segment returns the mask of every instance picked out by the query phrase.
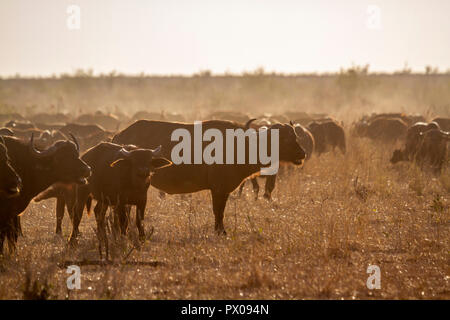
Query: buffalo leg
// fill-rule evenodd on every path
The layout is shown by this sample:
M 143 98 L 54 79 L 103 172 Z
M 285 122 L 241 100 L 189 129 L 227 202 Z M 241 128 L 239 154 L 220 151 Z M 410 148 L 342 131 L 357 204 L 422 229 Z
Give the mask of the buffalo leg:
M 146 199 L 143 201 L 139 202 L 136 206 L 136 224 L 139 234 L 139 239 L 142 241 L 146 240 L 145 239 L 145 232 L 143 224 L 145 212 L 146 204 Z
M 5 236 L 4 231 L 0 229 L 0 256 L 3 255 L 3 247 Z
M 120 209 L 119 205 L 118 205 L 113 208 L 113 219 L 112 232 L 115 240 L 117 240 L 118 236 L 119 235 L 121 230 L 120 213 Z
M 260 189 L 259 186 L 258 182 L 256 177 L 255 177 L 251 179 L 251 181 L 254 193 L 255 193 L 255 201 L 258 200 L 259 190 Z
M 69 189 L 71 190 L 65 190 L 64 193 L 64 199 L 67 210 L 69 214 L 70 219 L 71 223 L 73 220 L 73 216 L 75 207 L 76 199 L 76 193 L 74 189 Z
M 226 234 L 223 223 L 224 213 L 225 208 L 229 193 L 224 193 L 212 191 L 212 196 L 213 210 L 215 217 L 215 231 L 219 234 Z
M 344 156 L 346 153 L 346 147 L 345 143 L 343 144 L 342 142 L 339 146 L 339 148 L 341 151 Z
M 115 217 L 117 222 L 116 224 L 116 228 L 119 227 L 120 232 L 122 235 L 126 235 L 128 227 L 128 221 L 129 213 L 131 206 L 126 205 L 122 204 L 118 204 L 116 208 L 115 209 Z
M 76 193 L 76 199 L 75 204 L 73 208 L 72 228 L 72 232 L 70 236 L 69 240 L 72 244 L 75 241 L 79 234 L 79 224 L 80 224 L 86 202 L 89 196 L 89 190 L 86 188 L 81 186 L 77 188 Z
M 94 209 L 95 216 L 97 224 L 97 235 L 99 242 L 99 251 L 100 259 L 102 259 L 102 243 L 105 246 L 106 260 L 108 260 L 109 253 L 108 246 L 108 242 L 106 230 L 106 214 L 108 206 L 105 202 L 101 201 L 98 201 Z
M 275 187 L 277 174 L 273 175 L 270 175 L 266 177 L 266 181 L 265 188 L 264 198 L 268 200 L 271 200 L 271 195 Z
M 0 228 L 0 240 L 1 248 L 0 253 L 3 253 L 3 248 L 4 240 L 6 239 L 8 243 L 8 247 L 9 253 L 14 252 L 19 235 L 23 235 L 21 230 L 20 217 L 18 216 L 12 216 L 14 217 L 7 218 L 2 221 Z
M 56 233 L 57 235 L 61 235 L 62 233 L 62 227 L 61 229 L 62 222 L 64 215 L 65 205 L 65 201 L 64 196 L 59 195 L 57 196 L 56 209 Z

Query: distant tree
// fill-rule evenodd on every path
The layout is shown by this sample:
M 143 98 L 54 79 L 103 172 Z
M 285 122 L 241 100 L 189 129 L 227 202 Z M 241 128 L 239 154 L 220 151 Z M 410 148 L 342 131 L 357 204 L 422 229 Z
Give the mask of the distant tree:
M 429 75 L 430 74 L 438 74 L 439 72 L 438 67 L 434 67 L 434 69 L 432 66 L 428 65 L 425 68 L 425 74 Z

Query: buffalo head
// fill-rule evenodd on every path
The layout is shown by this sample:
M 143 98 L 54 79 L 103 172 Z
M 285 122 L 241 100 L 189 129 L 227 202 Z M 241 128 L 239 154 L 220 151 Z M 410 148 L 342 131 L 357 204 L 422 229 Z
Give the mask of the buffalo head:
M 91 170 L 87 164 L 79 158 L 79 146 L 75 137 L 71 135 L 73 141 L 68 140 L 58 141 L 47 149 L 42 151 L 37 150 L 34 145 L 34 138 L 32 134 L 29 145 L 29 149 L 32 157 L 34 157 L 38 163 L 37 168 L 41 170 L 47 177 L 60 182 L 86 184 L 86 178 L 90 176 Z
M 130 151 L 123 147 L 119 152 L 118 159 L 111 163 L 109 167 L 118 168 L 126 179 L 131 179 L 131 182 L 134 187 L 148 187 L 150 183 L 150 176 L 153 171 L 172 165 L 172 162 L 165 158 L 159 157 L 161 149 L 160 145 L 156 150 L 135 148 L 135 147 Z
M 300 145 L 300 140 L 298 136 L 295 131 L 294 127 L 290 124 L 282 124 L 278 123 L 273 125 L 268 129 L 279 129 L 279 157 L 280 161 L 290 162 L 297 165 L 301 165 L 306 157 L 306 154 L 304 150 Z

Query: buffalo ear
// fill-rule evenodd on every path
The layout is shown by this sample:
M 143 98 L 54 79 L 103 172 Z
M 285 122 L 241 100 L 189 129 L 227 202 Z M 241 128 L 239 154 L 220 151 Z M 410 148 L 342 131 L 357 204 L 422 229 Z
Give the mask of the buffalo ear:
M 157 158 L 153 158 L 151 163 L 152 167 L 156 170 L 156 169 L 160 169 L 166 167 L 171 166 L 173 163 L 167 159 L 165 158 L 159 157 Z
M 110 164 L 110 167 L 116 167 L 118 165 L 122 164 L 127 160 L 122 158 L 116 160 Z

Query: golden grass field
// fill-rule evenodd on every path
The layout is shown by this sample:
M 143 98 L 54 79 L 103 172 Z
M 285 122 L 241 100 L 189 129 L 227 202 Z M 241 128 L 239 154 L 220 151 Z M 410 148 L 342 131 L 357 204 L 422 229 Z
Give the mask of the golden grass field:
M 395 74 L 376 74 L 368 73 L 368 67 L 353 66 L 338 73 L 323 75 L 291 75 L 266 73 L 261 69 L 239 75 L 210 75 L 207 71 L 194 76 L 151 76 L 147 75 L 127 76 L 112 73 L 93 78 L 88 71 L 79 70 L 73 74 L 44 78 L 27 79 L 23 78 L 0 79 L 0 113 L 15 112 L 27 115 L 39 112 L 60 112 L 69 113 L 76 116 L 80 113 L 101 110 L 115 113 L 120 112 L 131 116 L 139 110 L 146 110 L 155 112 L 172 111 L 184 114 L 192 121 L 206 116 L 210 111 L 223 110 L 236 110 L 258 116 L 264 113 L 281 113 L 285 111 L 301 111 L 315 113 L 328 113 L 344 121 L 352 121 L 361 114 L 375 112 L 394 112 L 417 113 L 432 115 L 450 116 L 450 73 L 411 74 L 409 70 L 402 70 Z
M 81 235 L 77 248 L 68 248 L 67 241 L 71 228 L 67 214 L 63 223 L 63 238 L 55 235 L 54 200 L 32 203 L 21 217 L 24 237 L 20 237 L 16 253 L 0 259 L 0 299 L 40 298 L 57 299 L 441 299 L 450 299 L 450 170 L 449 165 L 439 178 L 408 163 L 390 165 L 389 160 L 395 146 L 382 146 L 365 139 L 354 138 L 349 133 L 349 123 L 358 115 L 375 111 L 405 111 L 448 116 L 450 112 L 450 75 L 365 76 L 345 74 L 340 76 L 287 78 L 249 76 L 241 79 L 216 79 L 202 76 L 190 79 L 144 79 L 145 85 L 132 79 L 100 79 L 98 85 L 80 82 L 75 86 L 67 86 L 73 79 L 22 80 L 0 80 L 0 101 L 4 109 L 25 112 L 44 110 L 52 102 L 61 109 L 76 112 L 76 97 L 86 111 L 101 108 L 112 111 L 115 105 L 132 114 L 140 108 L 150 108 L 143 102 L 148 95 L 152 109 L 165 108 L 179 112 L 184 101 L 186 111 L 204 110 L 206 104 L 216 109 L 232 106 L 255 113 L 270 111 L 270 105 L 277 106 L 276 111 L 288 110 L 307 105 L 305 111 L 326 112 L 345 122 L 347 133 L 347 155 L 329 153 L 314 157 L 301 168 L 288 167 L 280 174 L 271 203 L 261 198 L 255 201 L 249 182 L 241 198 L 236 198 L 236 191 L 227 203 L 224 223 L 228 233 L 224 237 L 215 235 L 210 195 L 207 191 L 185 196 L 175 195 L 160 199 L 156 189 L 150 187 L 145 222 L 148 238 L 141 248 L 137 248 L 135 227 L 131 225 L 128 238 L 110 243 L 114 263 L 101 265 L 98 257 L 95 217 L 85 215 L 80 226 Z M 66 266 L 77 263 L 81 268 L 81 290 L 67 290 Z M 366 286 L 368 265 L 378 265 L 381 270 L 381 290 L 369 290 Z M 106 99 L 108 87 L 112 93 Z M 127 96 L 131 104 L 127 110 Z M 104 104 L 98 103 L 104 95 Z
M 1 262 L 0 281 L 0 298 L 15 299 L 45 297 L 53 299 L 339 299 L 450 299 L 449 241 L 450 177 L 448 170 L 438 179 L 407 164 L 392 166 L 388 161 L 390 154 L 367 141 L 350 139 L 348 155 L 329 153 L 312 159 L 302 168 L 292 168 L 279 179 L 272 203 L 265 200 L 254 201 L 249 183 L 242 198 L 229 200 L 225 214 L 226 236 L 215 236 L 209 194 L 205 192 L 184 196 L 168 196 L 161 201 L 155 188 L 150 189 L 145 224 L 148 233 L 154 232 L 141 248 L 131 251 L 136 235 L 132 227 L 129 237 L 113 244 L 113 264 L 99 265 L 94 216 L 84 217 L 81 226 L 82 236 L 76 249 L 69 249 L 65 239 L 55 235 L 54 200 L 31 204 L 22 218 L 25 237 L 20 238 L 17 253 Z M 66 286 L 66 267 L 69 263 L 81 265 L 81 290 L 69 291 Z M 370 290 L 366 288 L 367 268 L 372 263 L 381 268 L 381 290 Z M 70 221 L 65 217 L 63 228 L 64 238 L 70 234 Z

